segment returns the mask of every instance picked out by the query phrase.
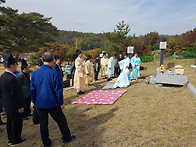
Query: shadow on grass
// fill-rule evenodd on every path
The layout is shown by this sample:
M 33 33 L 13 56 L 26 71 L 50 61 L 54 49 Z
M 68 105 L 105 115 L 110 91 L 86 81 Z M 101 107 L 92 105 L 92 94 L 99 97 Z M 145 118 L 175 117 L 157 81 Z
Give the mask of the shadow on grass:
M 104 124 L 113 117 L 114 117 L 115 113 L 113 113 L 119 109 L 120 108 L 116 107 L 111 109 L 104 113 L 100 112 L 96 112 L 99 113 L 93 116 L 95 117 L 89 117 L 89 114 L 88 116 L 87 112 L 92 110 L 93 112 L 93 106 L 88 108 L 83 109 L 85 110 L 80 110 L 79 105 L 76 106 L 68 110 L 67 112 L 70 116 L 71 113 L 73 117 L 74 114 L 74 117 L 70 118 L 69 123 L 72 124 L 71 130 L 72 134 L 75 134 L 77 138 L 76 141 L 73 142 L 71 146 L 74 147 L 83 146 L 87 147 L 96 146 L 94 147 L 99 146 L 100 143 L 102 143 L 102 134 L 104 133 L 105 129 L 105 127 L 101 125 Z
M 106 78 L 104 81 L 103 79 L 101 80 L 95 81 L 95 84 L 101 84 L 107 82 Z
M 142 83 L 144 81 L 140 81 L 136 80 L 138 81 L 131 81 L 131 85 L 136 85 L 134 84 Z

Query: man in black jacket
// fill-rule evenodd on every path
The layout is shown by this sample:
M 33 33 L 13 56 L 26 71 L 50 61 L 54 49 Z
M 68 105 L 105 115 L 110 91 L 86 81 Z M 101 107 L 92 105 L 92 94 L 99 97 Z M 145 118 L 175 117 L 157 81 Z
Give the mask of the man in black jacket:
M 29 67 L 26 61 L 27 60 L 22 59 L 21 64 L 22 62 L 21 67 L 21 71 L 23 72 L 18 73 L 17 76 L 17 80 L 18 80 L 22 90 L 23 95 L 25 100 L 25 104 L 24 111 L 23 120 L 29 119 L 26 117 L 31 116 L 31 110 L 30 103 L 31 105 L 30 90 L 30 84 L 29 71 Z
M 60 73 L 62 81 L 63 81 L 63 79 L 64 75 L 62 70 L 61 67 L 61 61 L 59 57 L 58 56 L 54 56 L 55 60 L 55 64 L 53 65 L 53 69 Z
M 94 77 L 95 81 L 98 80 L 98 77 L 100 69 L 100 63 L 99 56 L 97 56 L 95 61 L 94 62 Z
M 2 112 L 3 108 L 3 103 L 1 93 L 1 89 L 0 92 L 0 113 Z M 2 122 L 1 118 L 1 113 L 0 115 L 0 125 L 7 124 L 3 122 Z M 0 128 L 0 132 L 3 132 L 2 128 L 1 130 Z
M 7 114 L 7 122 L 6 126 L 8 139 L 8 144 L 12 146 L 16 145 L 17 144 L 22 143 L 26 141 L 26 139 L 22 139 L 21 136 L 22 129 L 23 123 L 24 101 L 24 98 L 22 93 L 21 88 L 18 82 L 14 73 L 16 71 L 17 67 L 17 65 L 14 57 L 9 53 L 7 53 L 3 55 L 4 60 L 3 64 L 5 68 L 5 72 L 1 75 L 0 80 L 0 84 L 1 92 L 3 100 L 5 110 Z

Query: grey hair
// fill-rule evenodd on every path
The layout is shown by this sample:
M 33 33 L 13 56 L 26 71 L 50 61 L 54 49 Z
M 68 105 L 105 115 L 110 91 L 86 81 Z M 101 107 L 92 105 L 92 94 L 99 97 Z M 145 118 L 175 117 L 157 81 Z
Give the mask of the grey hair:
M 54 55 L 50 52 L 46 52 L 42 54 L 42 58 L 43 62 L 50 62 L 54 59 Z

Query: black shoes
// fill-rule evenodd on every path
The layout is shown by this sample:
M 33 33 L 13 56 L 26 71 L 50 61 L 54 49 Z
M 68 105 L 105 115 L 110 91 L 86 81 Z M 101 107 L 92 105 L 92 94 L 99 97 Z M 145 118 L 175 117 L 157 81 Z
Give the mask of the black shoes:
M 63 141 L 63 146 L 75 140 L 76 138 L 74 135 L 70 137 L 72 138 L 68 141 L 64 140 Z
M 11 146 L 16 146 L 27 141 L 27 139 L 23 139 L 19 142 L 13 143 L 11 143 Z
M 45 144 L 44 147 L 51 147 L 52 146 L 52 142 L 49 137 L 47 142 L 49 143 L 47 144 Z
M 84 94 L 84 92 L 80 91 L 78 92 L 76 93 L 78 94 Z
M 48 145 L 44 145 L 44 147 L 51 147 L 52 143 Z
M 111 81 L 113 79 L 109 78 L 108 77 L 107 81 Z
M 94 87 L 99 88 L 97 87 L 101 87 L 101 85 L 94 85 Z

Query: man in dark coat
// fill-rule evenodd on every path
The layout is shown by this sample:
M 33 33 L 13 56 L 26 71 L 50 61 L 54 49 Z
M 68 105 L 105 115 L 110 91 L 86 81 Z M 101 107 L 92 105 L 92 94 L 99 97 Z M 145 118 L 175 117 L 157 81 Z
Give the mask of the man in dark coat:
M 29 67 L 26 61 L 27 60 L 22 59 L 21 64 L 22 62 L 21 67 L 21 71 L 18 75 L 17 73 L 17 80 L 18 80 L 21 87 L 22 91 L 25 101 L 25 105 L 23 118 L 24 120 L 28 119 L 27 116 L 31 116 L 31 110 L 30 103 L 31 105 L 30 90 L 30 84 L 29 71 Z
M 97 56 L 94 62 L 94 75 L 95 81 L 98 80 L 98 76 L 100 69 L 100 63 L 99 56 Z
M 74 60 L 71 67 L 70 72 L 72 76 L 72 87 L 74 84 L 74 77 L 76 68 L 75 65 L 75 58 Z
M 3 55 L 4 60 L 3 64 L 5 68 L 5 72 L 1 75 L 0 80 L 0 87 L 2 95 L 4 106 L 5 110 L 7 114 L 7 122 L 6 126 L 8 139 L 8 144 L 10 144 L 13 146 L 17 144 L 22 143 L 26 141 L 26 139 L 22 139 L 21 136 L 22 129 L 23 123 L 24 101 L 24 99 L 21 88 L 18 82 L 14 73 L 15 71 L 16 73 L 17 65 L 15 59 L 12 54 L 8 53 L 7 53 Z
M 1 88 L 0 91 L 0 125 L 6 125 L 6 123 L 2 121 L 1 116 L 2 111 L 3 113 L 3 100 L 1 92 Z M 0 132 L 1 132 L 1 131 L 0 130 Z
M 118 59 L 117 57 L 118 63 L 122 60 L 124 59 L 124 58 L 120 52 Z M 121 71 L 119 66 L 118 65 L 117 71 L 118 77 L 120 75 Z
M 0 113 L 2 112 L 3 108 L 3 102 L 1 94 L 1 89 L 0 92 Z M 0 115 L 0 125 L 7 124 L 3 122 L 2 122 L 1 118 L 1 113 Z M 0 132 L 3 132 L 2 128 L 1 130 L 0 128 Z
M 63 82 L 63 77 L 64 77 L 62 69 L 60 63 L 61 65 L 61 61 L 59 57 L 58 56 L 54 56 L 55 60 L 55 64 L 53 65 L 53 69 L 60 73 L 62 80 Z

